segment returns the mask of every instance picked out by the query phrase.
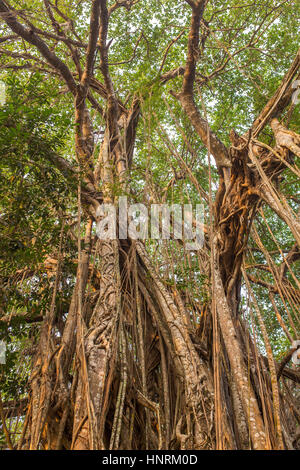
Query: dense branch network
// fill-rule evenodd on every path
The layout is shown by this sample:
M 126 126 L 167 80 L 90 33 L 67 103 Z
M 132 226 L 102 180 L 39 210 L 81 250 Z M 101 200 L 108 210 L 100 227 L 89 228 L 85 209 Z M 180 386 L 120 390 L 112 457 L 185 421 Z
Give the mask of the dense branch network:
M 139 5 L 139 0 L 117 1 L 109 6 L 106 0 L 91 1 L 87 42 L 82 39 L 73 20 L 50 0 L 41 1 L 49 26 L 43 30 L 29 12 L 15 10 L 5 0 L 0 0 L 0 16 L 9 29 L 0 41 L 6 45 L 0 56 L 15 59 L 14 64 L 6 63 L 2 67 L 39 67 L 47 77 L 54 76 L 62 81 L 73 100 L 75 152 L 78 166 L 69 164 L 68 157 L 49 152 L 47 158 L 77 190 L 78 211 L 61 231 L 58 247 L 33 271 L 25 270 L 14 274 L 20 284 L 37 276 L 41 283 L 45 272 L 51 287 L 51 297 L 45 313 L 34 318 L 20 312 L 10 316 L 1 311 L 0 324 L 41 322 L 39 340 L 32 362 L 29 397 L 1 404 L 2 423 L 10 446 L 20 449 L 139 449 L 143 448 L 190 449 L 293 449 L 299 444 L 295 430 L 299 420 L 294 383 L 299 383 L 299 372 L 289 365 L 295 349 L 289 350 L 281 362 L 275 361 L 263 316 L 253 288 L 259 287 L 268 295 L 279 325 L 289 342 L 296 339 L 300 293 L 293 267 L 299 258 L 299 219 L 278 188 L 282 172 L 289 171 L 300 176 L 294 162 L 300 151 L 300 136 L 279 121 L 294 92 L 293 83 L 299 76 L 299 51 L 276 91 L 243 135 L 228 130 L 230 145 L 226 145 L 210 125 L 204 97 L 205 87 L 224 74 L 230 65 L 241 71 L 235 57 L 256 45 L 271 14 L 276 18 L 276 8 L 270 8 L 247 42 L 233 53 L 215 35 L 213 22 L 218 10 L 208 19 L 208 0 L 187 0 L 182 8 L 190 17 L 185 62 L 162 74 L 172 50 L 185 36 L 186 28 L 169 41 L 160 58 L 157 75 L 150 84 L 122 101 L 118 96 L 113 67 L 132 65 L 139 55 L 137 51 L 146 35 L 141 31 L 129 60 L 109 62 L 109 26 L 124 7 L 127 15 Z M 163 245 L 153 245 L 133 240 L 97 240 L 93 231 L 96 223 L 102 220 L 103 203 L 117 203 L 120 192 L 137 197 L 131 178 L 141 140 L 148 152 L 144 191 L 159 205 L 179 183 L 189 192 L 191 187 L 207 202 L 209 215 L 205 228 L 205 245 L 193 256 L 185 248 L 185 242 Z M 279 245 L 276 251 L 282 262 L 277 266 L 258 233 L 257 222 L 265 217 L 263 203 L 286 224 L 294 238 L 293 245 L 285 255 Z M 173 125 L 184 144 L 182 154 L 154 110 L 147 115 L 147 100 L 156 84 L 160 90 L 171 82 L 178 112 L 167 102 L 168 123 Z M 57 308 L 57 299 L 70 280 L 64 281 L 66 243 L 77 243 L 77 258 L 71 261 L 74 284 L 65 312 Z M 153 179 L 154 159 L 158 136 L 173 173 L 161 189 Z M 198 157 L 194 135 L 200 138 L 208 156 L 205 184 L 209 191 L 204 190 L 193 169 Z M 199 72 L 210 39 L 224 53 L 214 69 L 205 76 Z M 25 413 L 25 400 L 27 407 L 20 438 L 12 443 L 5 421 Z M 270 145 L 258 140 L 269 123 L 273 134 Z M 254 329 L 257 321 L 266 353 L 260 352 Z M 212 187 L 213 166 L 210 156 L 214 158 L 217 171 L 216 190 Z M 267 233 L 273 243 L 279 244 L 266 220 Z M 178 281 L 181 277 L 192 288 L 181 288 Z M 186 118 L 192 139 L 181 125 Z M 17 42 L 16 52 L 9 49 L 12 39 Z M 241 315 L 244 306 L 247 310 L 247 324 Z M 143 123 L 146 131 L 142 138 L 138 131 Z M 151 134 L 151 121 L 155 122 L 155 135 Z M 277 308 L 278 298 L 286 311 Z M 98 147 L 95 138 L 98 134 L 102 136 Z M 199 271 L 205 279 L 200 286 Z M 189 165 L 185 154 L 193 156 Z M 174 168 L 173 156 L 180 170 Z

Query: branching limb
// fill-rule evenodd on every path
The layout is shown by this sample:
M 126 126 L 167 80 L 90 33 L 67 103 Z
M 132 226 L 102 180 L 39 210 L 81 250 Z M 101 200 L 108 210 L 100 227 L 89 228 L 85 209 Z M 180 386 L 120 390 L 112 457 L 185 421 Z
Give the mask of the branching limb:
M 293 87 L 293 83 L 296 78 L 299 71 L 300 65 L 300 48 L 290 68 L 284 77 L 280 85 L 273 96 L 270 99 L 254 122 L 251 128 L 253 138 L 259 134 L 272 118 L 278 116 L 290 101 L 293 94 L 295 90 Z
M 46 60 L 57 70 L 58 70 L 64 79 L 73 95 L 75 95 L 77 88 L 71 72 L 67 66 L 57 55 L 52 52 L 44 41 L 33 31 L 25 27 L 20 23 L 17 20 L 14 13 L 6 6 L 3 0 L 0 0 L 0 16 L 10 28 L 12 31 L 21 37 L 26 41 L 35 46 Z
M 199 33 L 200 25 L 207 2 L 206 0 L 202 1 L 188 2 L 192 7 L 192 15 L 190 31 L 188 41 L 188 46 L 187 57 L 183 81 L 182 91 L 178 95 L 172 93 L 179 101 L 181 105 L 204 144 L 211 152 L 215 159 L 218 169 L 225 167 L 231 167 L 228 152 L 226 147 L 210 129 L 206 120 L 202 118 L 194 99 L 193 87 L 194 85 L 196 73 L 196 66 L 199 54 L 199 45 L 200 35 Z

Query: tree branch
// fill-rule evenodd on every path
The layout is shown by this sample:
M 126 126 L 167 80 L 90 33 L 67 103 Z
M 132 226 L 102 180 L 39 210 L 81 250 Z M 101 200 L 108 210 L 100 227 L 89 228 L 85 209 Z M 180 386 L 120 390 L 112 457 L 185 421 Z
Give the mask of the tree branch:
M 97 46 L 97 42 L 99 33 L 99 29 L 100 25 L 99 26 L 100 6 L 100 0 L 94 0 L 92 6 L 90 20 L 90 24 L 89 41 L 87 51 L 86 63 L 85 67 L 81 81 L 81 84 L 86 91 L 89 84 L 89 82 L 91 75 L 92 77 L 95 58 L 95 54 Z
M 290 101 L 293 94 L 295 90 L 292 86 L 300 67 L 300 48 L 290 68 L 284 77 L 280 85 L 273 96 L 267 103 L 259 115 L 255 120 L 251 128 L 251 134 L 253 137 L 257 136 L 268 123 L 272 118 L 274 118 L 280 114 Z
M 178 95 L 173 92 L 171 92 L 179 101 L 182 107 L 205 146 L 210 150 L 215 160 L 219 170 L 223 167 L 231 167 L 231 163 L 229 159 L 229 155 L 226 147 L 211 130 L 206 120 L 202 118 L 194 99 L 193 87 L 195 82 L 196 66 L 199 54 L 199 33 L 200 25 L 207 2 L 207 0 L 200 0 L 196 3 L 192 2 L 188 2 L 192 7 L 192 16 L 189 36 L 188 41 L 188 47 L 186 64 L 184 74 L 182 90 Z
M 44 41 L 33 31 L 25 27 L 20 23 L 16 19 L 15 15 L 5 4 L 3 0 L 0 0 L 0 16 L 10 28 L 12 31 L 20 36 L 25 40 L 36 47 L 49 63 L 51 65 L 58 70 L 66 82 L 71 92 L 75 95 L 77 88 L 71 72 L 64 62 L 63 62 L 52 52 Z

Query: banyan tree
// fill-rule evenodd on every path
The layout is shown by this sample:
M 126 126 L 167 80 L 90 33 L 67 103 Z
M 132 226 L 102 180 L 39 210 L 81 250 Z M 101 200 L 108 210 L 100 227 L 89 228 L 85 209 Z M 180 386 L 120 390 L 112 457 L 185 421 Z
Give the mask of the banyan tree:
M 300 445 L 299 368 L 299 317 L 300 287 L 298 278 L 300 253 L 299 191 L 300 123 L 298 88 L 300 81 L 300 51 L 298 47 L 297 0 L 248 2 L 210 0 L 0 0 L 0 79 L 5 91 L 0 108 L 1 189 L 0 216 L 0 333 L 6 359 L 1 365 L 0 440 L 1 448 L 34 450 L 175 449 L 297 449 Z M 187 238 L 174 237 L 174 216 L 170 218 L 170 237 L 151 237 L 149 226 L 142 236 L 101 237 L 98 230 L 108 205 L 115 208 L 117 233 L 123 228 L 119 215 L 120 203 L 126 196 L 128 205 L 143 204 L 150 215 L 152 205 L 203 205 L 203 244 L 189 248 Z M 135 224 L 133 213 L 127 220 Z

